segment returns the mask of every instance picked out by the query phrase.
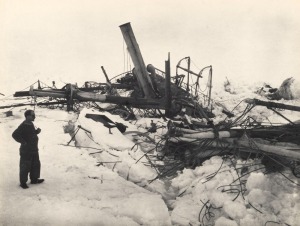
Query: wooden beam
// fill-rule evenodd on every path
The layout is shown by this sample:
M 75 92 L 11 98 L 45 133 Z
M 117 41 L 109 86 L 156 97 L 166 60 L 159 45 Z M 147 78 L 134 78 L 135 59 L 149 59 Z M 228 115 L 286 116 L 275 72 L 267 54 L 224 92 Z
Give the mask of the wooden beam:
M 95 93 L 79 91 L 77 90 L 74 94 L 74 99 L 77 99 L 81 101 L 92 101 L 97 102 L 112 103 L 117 104 L 128 105 L 134 107 L 140 107 L 151 106 L 151 108 L 163 108 L 159 101 L 152 100 L 143 98 L 134 98 L 128 97 L 114 96 L 106 95 Z
M 88 101 L 101 102 L 126 105 L 133 107 L 144 108 L 165 109 L 165 105 L 159 101 L 158 100 L 143 98 L 136 98 L 116 96 L 106 95 L 101 94 L 93 92 L 85 92 L 80 90 L 76 88 L 72 88 L 70 93 L 66 92 L 66 90 L 44 90 L 34 89 L 32 87 L 28 93 L 28 96 L 45 97 L 63 98 L 68 100 L 69 99 L 76 99 L 80 101 Z
M 25 103 L 13 104 L 5 106 L 0 106 L 0 109 L 11 108 L 19 107 L 24 106 L 36 106 L 34 105 L 41 106 L 46 106 L 60 104 L 66 104 L 66 101 L 62 100 L 62 101 L 49 102 L 35 103 Z
M 298 106 L 288 105 L 280 103 L 273 102 L 269 101 L 264 101 L 257 99 L 246 99 L 245 102 L 251 104 L 255 105 L 259 105 L 264 106 L 270 108 L 279 108 L 289 110 L 296 111 L 300 111 L 300 107 Z
M 132 60 L 135 67 L 138 82 L 146 98 L 154 98 L 155 96 L 155 92 L 154 94 L 152 82 L 148 74 L 142 55 L 135 37 L 132 29 L 130 23 L 127 23 L 120 26 L 121 31 L 128 49 L 130 55 Z
M 110 82 L 106 72 L 103 66 L 101 66 L 102 71 L 105 76 L 107 83 L 111 84 L 110 83 Z
M 170 54 L 168 54 L 168 59 L 169 60 L 165 61 L 165 110 L 165 114 L 167 117 L 171 117 L 171 103 L 172 99 L 171 86 L 171 80 L 170 63 Z

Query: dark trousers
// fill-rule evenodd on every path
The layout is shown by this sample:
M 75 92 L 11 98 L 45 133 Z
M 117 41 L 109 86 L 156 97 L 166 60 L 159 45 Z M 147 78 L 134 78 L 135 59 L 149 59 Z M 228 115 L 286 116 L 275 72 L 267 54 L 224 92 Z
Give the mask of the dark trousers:
M 37 179 L 40 177 L 40 173 L 41 165 L 39 158 L 39 154 L 38 152 L 36 153 L 20 153 L 20 182 L 21 184 L 25 184 L 27 182 L 28 178 L 28 173 L 30 176 L 30 178 L 32 181 Z

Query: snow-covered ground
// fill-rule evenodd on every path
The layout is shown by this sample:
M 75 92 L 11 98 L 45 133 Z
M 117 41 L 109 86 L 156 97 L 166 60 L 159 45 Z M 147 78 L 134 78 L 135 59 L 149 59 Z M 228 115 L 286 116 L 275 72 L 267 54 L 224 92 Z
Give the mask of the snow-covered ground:
M 41 176 L 45 179 L 45 183 L 38 185 L 29 185 L 29 189 L 24 190 L 19 187 L 18 179 L 19 163 L 18 144 L 12 140 L 11 135 L 13 131 L 23 119 L 24 109 L 14 109 L 14 117 L 1 118 L 1 168 L 0 198 L 1 225 L 142 225 L 170 225 L 171 223 L 167 207 L 159 195 L 150 192 L 124 179 L 117 174 L 102 166 L 97 166 L 97 160 L 91 156 L 85 149 L 79 149 L 69 146 L 65 146 L 70 139 L 69 134 L 65 134 L 62 127 L 71 115 L 63 111 L 58 110 L 36 109 L 37 118 L 35 124 L 43 130 L 39 136 L 40 140 L 39 148 L 42 170 Z
M 128 126 L 126 136 L 113 127 L 110 131 L 100 123 L 84 117 L 86 113 L 93 113 L 92 109 L 84 109 L 79 115 L 56 109 L 36 108 L 36 119 L 34 124 L 43 130 L 39 135 L 39 149 L 42 166 L 41 175 L 45 182 L 38 185 L 29 184 L 29 189 L 20 189 L 18 180 L 19 164 L 19 144 L 12 139 L 11 134 L 24 119 L 23 112 L 31 107 L 19 107 L 12 109 L 14 116 L 6 117 L 4 113 L 7 109 L 1 110 L 0 127 L 1 146 L 0 151 L 0 225 L 215 225 L 219 226 L 276 225 L 300 225 L 300 180 L 292 175 L 290 168 L 280 172 L 265 173 L 265 168 L 258 159 L 245 160 L 215 156 L 194 169 L 185 169 L 170 181 L 156 180 L 151 183 L 148 182 L 157 175 L 154 169 L 144 164 L 142 147 L 138 145 L 133 148 L 136 137 L 131 134 L 148 131 L 151 119 L 141 117 L 133 124 L 123 121 L 120 117 L 104 112 L 100 112 L 116 122 L 121 122 Z M 235 113 L 242 112 L 246 104 L 240 101 L 246 98 L 257 98 L 267 100 L 255 93 L 256 85 L 231 82 L 231 92 L 225 92 L 222 84 L 215 84 L 213 98 L 231 110 L 235 107 Z M 257 106 L 250 113 L 259 121 L 286 123 L 284 119 L 266 108 Z M 71 138 L 65 130 L 67 124 L 86 129 L 79 129 L 75 137 L 77 148 L 74 141 L 67 145 Z M 283 111 L 284 115 L 293 121 L 300 120 L 299 112 Z M 300 106 L 300 101 L 297 99 L 277 102 Z M 149 134 L 154 140 L 166 131 L 162 128 L 155 134 Z M 216 121 L 222 121 L 221 110 L 216 108 Z M 6 105 L 10 101 L 2 101 L 0 105 Z M 163 120 L 154 119 L 154 121 L 163 124 Z

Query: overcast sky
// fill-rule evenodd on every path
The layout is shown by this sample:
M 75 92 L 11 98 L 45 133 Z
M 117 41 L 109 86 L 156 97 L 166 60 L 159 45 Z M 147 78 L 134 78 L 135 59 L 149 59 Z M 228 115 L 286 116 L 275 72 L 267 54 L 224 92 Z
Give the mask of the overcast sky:
M 213 65 L 213 80 L 224 79 L 227 75 L 229 79 L 259 80 L 274 83 L 279 85 L 282 80 L 288 77 L 300 78 L 300 2 L 295 0 L 274 1 L 268 0 L 239 1 L 233 0 L 186 0 L 182 1 L 176 0 L 117 0 L 113 1 L 89 0 L 53 0 L 49 1 L 39 0 L 0 0 L 0 75 L 1 79 L 0 92 L 7 95 L 23 89 L 39 79 L 43 82 L 51 85 L 51 81 L 55 80 L 57 84 L 77 82 L 80 86 L 85 81 L 104 81 L 101 65 L 105 68 L 108 75 L 112 77 L 125 71 L 134 65 L 128 63 L 126 48 L 119 26 L 125 23 L 130 22 L 146 64 L 151 64 L 163 70 L 169 51 L 171 56 L 171 72 L 174 76 L 176 63 L 187 55 L 191 57 L 194 72 L 199 72 L 202 67 Z

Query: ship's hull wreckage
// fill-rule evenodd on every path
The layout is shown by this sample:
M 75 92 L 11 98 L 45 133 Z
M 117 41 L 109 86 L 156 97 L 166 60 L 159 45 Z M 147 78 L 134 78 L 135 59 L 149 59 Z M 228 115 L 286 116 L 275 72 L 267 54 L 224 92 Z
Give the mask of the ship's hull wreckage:
M 215 125 L 213 121 L 211 92 L 212 84 L 212 66 L 205 67 L 198 74 L 190 70 L 190 57 L 183 58 L 177 65 L 175 76 L 171 77 L 170 68 L 170 55 L 165 62 L 165 73 L 150 64 L 146 67 L 141 53 L 130 24 L 126 23 L 120 26 L 126 45 L 134 66 L 133 70 L 124 74 L 114 83 L 108 77 L 105 70 L 101 67 L 107 83 L 94 83 L 86 82 L 84 87 L 79 88 L 75 85 L 68 84 L 61 89 L 35 89 L 31 87 L 29 91 L 16 92 L 14 97 L 31 96 L 35 98 L 48 97 L 53 101 L 34 103 L 38 105 L 66 105 L 68 110 L 77 110 L 73 107 L 79 103 L 90 102 L 97 106 L 97 102 L 115 104 L 123 112 L 127 112 L 129 116 L 134 108 L 154 111 L 157 116 L 170 119 L 168 123 L 168 132 L 165 136 L 165 142 L 157 147 L 161 153 L 160 158 L 162 159 L 171 157 L 176 160 L 169 162 L 170 164 L 160 168 L 161 176 L 170 175 L 181 167 L 194 166 L 198 165 L 207 158 L 216 155 L 222 155 L 242 153 L 248 155 L 265 155 L 280 165 L 284 164 L 290 166 L 299 176 L 298 168 L 300 160 L 300 124 L 291 121 L 276 110 L 283 109 L 294 111 L 300 111 L 300 107 L 255 99 L 246 99 L 247 107 L 243 114 L 232 120 Z M 258 122 L 254 122 L 252 117 L 247 117 L 247 113 L 253 108 L 258 105 L 267 107 L 287 120 L 288 124 L 280 126 L 263 126 Z M 199 92 L 199 84 L 203 71 L 208 71 L 208 92 L 205 96 Z M 173 120 L 174 116 L 183 112 L 190 117 L 182 121 Z M 224 107 L 223 112 L 227 119 L 235 116 Z M 120 90 L 132 91 L 130 97 L 120 95 Z M 188 120 L 192 118 L 202 119 L 201 123 L 196 120 Z M 191 84 L 191 76 L 193 76 L 195 83 Z M 183 62 L 187 63 L 186 67 L 182 66 Z

